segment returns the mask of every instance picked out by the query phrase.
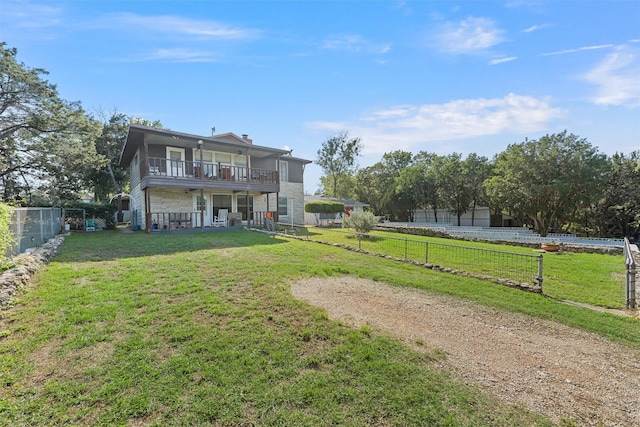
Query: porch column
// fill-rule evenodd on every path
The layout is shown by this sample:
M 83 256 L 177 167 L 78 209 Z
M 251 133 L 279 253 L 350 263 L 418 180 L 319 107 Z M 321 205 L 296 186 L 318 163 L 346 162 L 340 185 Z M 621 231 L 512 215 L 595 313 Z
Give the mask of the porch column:
M 199 173 L 201 181 L 200 198 L 201 196 L 200 203 L 200 219 L 201 229 L 205 228 L 204 227 L 204 196 L 202 180 L 204 179 L 203 151 L 203 141 L 198 139 L 197 143 L 198 143 L 200 159 L 199 169 Z
M 251 213 L 250 208 L 249 191 L 247 190 L 246 194 L 246 198 L 247 216 L 247 229 L 250 229 L 251 227 Z
M 149 166 L 148 145 L 147 136 L 145 132 L 143 139 L 143 144 L 144 164 L 144 176 L 148 176 L 149 174 Z
M 151 217 L 150 196 L 150 188 L 148 187 L 144 189 L 145 209 L 145 231 L 150 232 L 151 232 L 152 219 Z
M 269 193 L 266 193 L 267 202 L 266 205 L 266 211 L 269 212 Z M 266 219 L 266 214 L 265 217 Z M 264 225 L 266 225 L 265 223 Z

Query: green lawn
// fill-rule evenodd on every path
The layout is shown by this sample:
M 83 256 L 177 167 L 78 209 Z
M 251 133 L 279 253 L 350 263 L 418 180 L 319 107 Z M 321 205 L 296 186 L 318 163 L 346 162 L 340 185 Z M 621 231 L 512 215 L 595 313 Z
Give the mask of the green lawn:
M 547 296 L 611 308 L 624 308 L 626 304 L 625 283 L 625 260 L 623 255 L 609 255 L 563 252 L 565 253 L 544 253 L 543 258 L 543 291 Z M 481 249 L 486 249 L 531 255 L 538 255 L 540 250 L 518 246 L 409 235 L 389 232 L 381 232 L 373 231 L 371 235 L 397 239 L 407 239 L 411 241 L 425 241 L 450 246 L 462 246 Z M 309 228 L 308 238 L 324 241 L 329 240 L 335 242 L 357 247 L 358 241 L 345 231 L 319 228 Z M 363 248 L 372 251 L 379 249 L 394 256 L 403 257 L 403 243 L 399 241 L 381 241 L 367 242 Z M 458 259 L 446 259 L 453 254 L 443 250 L 441 257 L 432 256 L 434 262 L 446 267 L 466 269 L 465 265 Z M 469 271 L 481 274 L 492 274 L 491 265 L 467 266 Z M 528 271 L 537 272 L 537 264 L 535 260 L 528 263 Z M 439 246 L 435 246 L 429 251 L 435 253 Z
M 95 425 L 312 425 L 534 426 L 551 425 L 549 421 L 517 407 L 507 406 L 455 380 L 437 366 L 442 354 L 421 354 L 370 328 L 353 330 L 327 318 L 325 312 L 291 298 L 289 284 L 301 278 L 347 274 L 453 295 L 493 307 L 530 314 L 590 330 L 627 345 L 640 348 L 640 327 L 638 321 L 565 305 L 539 295 L 328 246 L 245 231 L 226 231 L 206 233 L 149 235 L 114 232 L 75 234 L 68 238 L 58 256 L 36 276 L 36 283 L 11 310 L 0 312 L 0 425 L 22 426 Z

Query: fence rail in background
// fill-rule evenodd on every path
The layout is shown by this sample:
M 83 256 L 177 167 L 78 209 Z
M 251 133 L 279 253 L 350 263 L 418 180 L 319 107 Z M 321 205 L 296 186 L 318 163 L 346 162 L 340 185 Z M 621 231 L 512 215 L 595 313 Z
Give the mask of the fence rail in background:
M 36 208 L 11 208 L 11 219 L 10 230 L 15 240 L 15 244 L 9 251 L 8 255 L 12 256 L 25 251 L 26 249 L 42 245 L 46 240 L 55 236 L 62 231 L 63 227 L 62 208 Z
M 389 256 L 409 261 L 435 265 L 445 268 L 462 271 L 491 280 L 508 281 L 519 286 L 542 292 L 542 254 L 535 255 L 431 242 L 423 240 L 382 236 L 368 234 L 364 235 L 340 230 L 317 229 L 317 233 L 312 232 L 309 238 L 326 243 L 340 243 L 379 255 Z

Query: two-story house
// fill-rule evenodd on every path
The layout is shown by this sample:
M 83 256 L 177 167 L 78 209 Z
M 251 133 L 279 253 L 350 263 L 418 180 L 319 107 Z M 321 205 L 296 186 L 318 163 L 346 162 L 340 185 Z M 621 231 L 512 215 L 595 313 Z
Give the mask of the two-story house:
M 121 153 L 120 164 L 127 169 L 130 176 L 130 192 L 133 223 L 148 231 L 193 228 L 203 228 L 221 224 L 217 220 L 221 213 L 228 213 L 228 225 L 249 225 L 262 224 L 268 215 L 280 222 L 302 224 L 304 220 L 304 203 L 303 174 L 305 166 L 312 161 L 293 157 L 291 151 L 255 145 L 247 135 L 238 136 L 232 133 L 209 136 L 200 136 L 133 124 L 129 128 L 126 142 Z

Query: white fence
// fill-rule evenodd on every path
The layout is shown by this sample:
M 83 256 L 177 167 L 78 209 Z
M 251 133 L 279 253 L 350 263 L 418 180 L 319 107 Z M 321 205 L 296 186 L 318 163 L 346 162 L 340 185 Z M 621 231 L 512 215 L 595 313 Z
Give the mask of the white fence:
M 10 230 L 15 240 L 15 244 L 9 251 L 8 255 L 14 255 L 23 252 L 27 249 L 33 247 L 40 246 L 47 240 L 60 233 L 63 228 L 62 208 L 45 208 L 36 207 L 34 208 L 10 208 L 11 212 L 11 219 Z
M 455 226 L 439 223 L 395 223 L 390 222 L 382 224 L 397 227 L 426 228 L 459 237 L 529 243 L 549 243 L 553 242 L 584 247 L 624 247 L 624 239 L 613 239 L 589 237 L 581 237 L 571 234 L 549 234 L 544 237 L 525 228 L 519 227 L 487 227 Z

